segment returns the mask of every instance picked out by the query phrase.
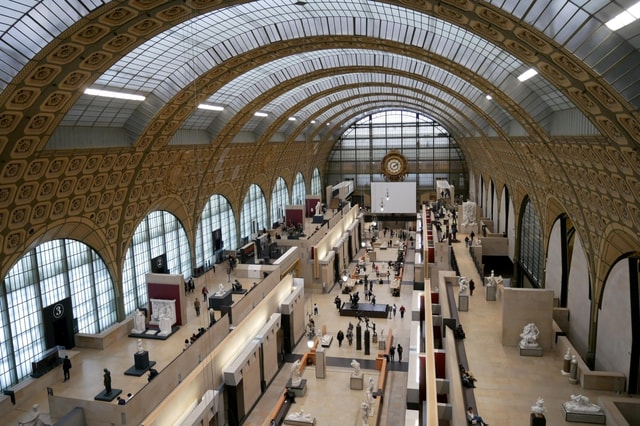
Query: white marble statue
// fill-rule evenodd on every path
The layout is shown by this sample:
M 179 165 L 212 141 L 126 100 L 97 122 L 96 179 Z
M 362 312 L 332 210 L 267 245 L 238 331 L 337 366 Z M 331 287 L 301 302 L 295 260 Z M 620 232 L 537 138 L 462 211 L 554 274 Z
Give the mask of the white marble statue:
M 367 426 L 369 425 L 368 421 L 369 413 L 369 405 L 368 403 L 363 401 L 361 404 L 361 411 L 363 423 L 362 424 L 363 426 Z
M 531 407 L 531 412 L 537 415 L 544 415 L 547 411 L 546 407 L 544 405 L 544 400 L 540 397 L 538 397 L 538 398 L 535 405 Z
M 572 394 L 570 397 L 572 401 L 565 402 L 565 407 L 573 411 L 592 412 L 597 412 L 601 410 L 601 406 L 591 403 L 589 398 L 581 394 L 576 395 Z
M 291 368 L 291 386 L 293 387 L 299 387 L 302 381 L 300 371 L 301 360 L 296 360 L 293 364 Z
M 368 407 L 368 414 L 370 417 L 373 416 L 373 410 L 374 398 L 373 394 L 374 390 L 374 382 L 372 377 L 370 377 L 369 380 L 366 391 L 366 400 Z
M 223 284 L 221 283 L 219 283 L 218 290 L 215 294 L 217 296 L 223 296 L 225 293 L 225 289 Z
M 287 420 L 298 421 L 313 422 L 313 418 L 310 414 L 306 413 L 301 409 L 299 412 L 293 412 L 286 417 Z
M 350 365 L 354 368 L 354 370 L 352 374 L 354 376 L 359 376 L 361 375 L 360 364 L 359 362 L 354 359 L 353 359 Z
M 315 207 L 314 214 L 317 215 L 322 215 L 322 203 L 319 201 L 318 201 Z
M 460 289 L 459 290 L 459 294 L 466 295 L 468 290 L 468 283 L 465 277 L 459 277 L 458 281 Z
M 521 338 L 520 345 L 521 348 L 535 348 L 539 347 L 539 343 L 536 341 L 539 335 L 539 331 L 537 327 L 534 323 L 529 323 L 523 328 L 523 332 L 520 335 Z
M 134 326 L 132 330 L 132 333 L 137 334 L 141 334 L 145 332 L 146 328 L 145 321 L 145 317 L 143 313 L 143 312 L 138 309 L 136 309 L 133 320 L 134 322 Z
M 143 343 L 142 344 L 142 339 L 137 339 L 137 352 L 140 353 L 144 352 Z

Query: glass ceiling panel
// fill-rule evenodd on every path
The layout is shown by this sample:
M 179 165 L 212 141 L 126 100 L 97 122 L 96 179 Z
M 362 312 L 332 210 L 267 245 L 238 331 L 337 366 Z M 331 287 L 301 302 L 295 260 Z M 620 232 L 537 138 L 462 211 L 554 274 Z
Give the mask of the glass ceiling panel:
M 501 87 L 509 80 L 503 77 L 525 70 L 522 63 L 499 48 L 463 29 L 428 15 L 390 5 L 361 0 L 343 1 L 310 3 L 302 7 L 275 1 L 258 1 L 226 8 L 203 15 L 178 25 L 141 45 L 119 61 L 95 82 L 95 86 L 144 94 L 153 93 L 161 100 L 166 101 L 187 85 L 198 75 L 228 59 L 245 51 L 258 48 L 274 41 L 323 34 L 360 34 L 412 44 L 455 61 L 488 79 L 494 76 L 489 67 L 501 70 L 500 80 L 494 80 Z M 261 67 L 256 71 L 247 73 L 235 80 L 233 86 L 211 98 L 211 103 L 221 103 L 237 109 L 256 97 L 246 92 L 247 87 L 261 93 L 275 83 L 269 69 Z M 274 61 L 277 67 L 289 73 L 292 66 L 303 61 L 312 70 L 334 66 L 335 59 L 327 59 L 312 52 Z M 535 87 L 545 96 L 539 102 L 549 101 L 548 108 L 558 110 L 573 107 L 562 95 L 548 95 L 557 91 L 539 76 Z M 524 96 L 531 97 L 529 83 L 510 87 Z M 99 112 L 98 105 L 79 105 L 80 109 Z M 378 61 L 388 53 L 378 52 L 372 59 Z M 341 11 L 348 15 L 349 19 L 339 18 Z M 291 78 L 284 74 L 277 82 Z M 75 110 L 71 115 L 77 117 L 82 116 Z M 315 63 L 306 60 L 317 59 Z M 118 115 L 112 111 L 108 115 Z

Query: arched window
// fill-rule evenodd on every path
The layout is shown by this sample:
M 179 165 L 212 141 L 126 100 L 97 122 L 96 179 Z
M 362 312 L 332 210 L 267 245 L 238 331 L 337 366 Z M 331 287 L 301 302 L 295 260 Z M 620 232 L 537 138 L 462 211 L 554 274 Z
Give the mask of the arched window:
M 520 237 L 520 255 L 519 262 L 521 269 L 531 283 L 535 287 L 541 287 L 543 280 L 543 272 L 544 258 L 542 238 L 542 233 L 537 213 L 532 203 L 528 198 L 525 202 L 521 218 Z
M 206 261 L 215 261 L 212 257 L 215 250 L 213 246 L 213 238 L 212 234 L 214 230 L 221 229 L 222 234 L 223 248 L 229 250 L 234 250 L 238 248 L 237 241 L 237 231 L 234 213 L 231 205 L 225 197 L 216 194 L 210 197 L 209 201 L 203 210 L 196 237 L 196 261 L 197 265 L 204 265 Z
M 166 253 L 167 261 L 167 266 L 171 274 L 184 274 L 191 277 L 191 259 L 188 240 L 182 225 L 173 214 L 165 211 L 154 211 L 142 220 L 134 234 L 132 242 L 126 253 L 123 275 L 123 294 L 125 315 L 133 312 L 139 307 L 148 304 L 148 296 L 145 275 L 151 271 L 151 259 Z
M 381 172 L 381 160 L 391 150 L 398 150 L 407 160 L 409 169 L 404 181 L 416 181 L 418 193 L 436 192 L 436 180 L 445 179 L 454 185 L 465 184 L 460 175 L 466 176 L 466 168 L 463 154 L 455 140 L 444 127 L 425 115 L 409 111 L 390 110 L 368 115 L 349 127 L 340 137 L 329 157 L 329 162 L 324 182 L 328 185 L 345 181 L 354 181 L 354 196 L 363 199 L 365 195 L 370 194 L 371 182 L 384 182 L 384 177 Z M 468 187 L 456 187 L 456 194 L 464 198 L 468 191 Z
M 297 205 L 301 205 L 305 203 L 306 195 L 306 190 L 304 178 L 302 173 L 298 172 L 296 175 L 292 191 L 292 203 Z
M 252 239 L 252 234 L 256 233 L 257 231 L 267 227 L 267 209 L 264 194 L 260 187 L 252 183 L 245 197 L 241 214 L 241 218 L 240 225 L 242 242 L 246 243 Z
M 271 207 L 270 211 L 271 215 L 271 221 L 272 223 L 283 219 L 286 205 L 290 204 L 289 195 L 288 189 L 284 180 L 282 177 L 278 177 L 275 184 L 272 192 L 271 201 Z
M 73 313 L 73 318 L 77 323 L 78 332 L 94 334 L 102 331 L 116 323 L 116 310 L 114 285 L 106 265 L 98 253 L 84 243 L 69 239 L 58 239 L 41 244 L 24 255 L 9 271 L 4 279 L 4 285 L 0 287 L 0 388 L 5 388 L 32 374 L 32 362 L 37 360 L 47 348 L 43 335 L 42 310 L 70 296 Z
M 311 194 L 314 195 L 322 195 L 322 188 L 320 174 L 318 169 L 314 168 L 312 177 L 311 182 Z

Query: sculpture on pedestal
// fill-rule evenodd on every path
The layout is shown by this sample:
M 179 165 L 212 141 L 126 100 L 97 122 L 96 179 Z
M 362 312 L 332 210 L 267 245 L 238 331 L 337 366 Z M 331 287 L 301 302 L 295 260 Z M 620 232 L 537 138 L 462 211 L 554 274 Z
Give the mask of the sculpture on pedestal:
M 313 422 L 313 418 L 310 414 L 306 413 L 305 414 L 303 410 L 298 411 L 300 412 L 293 412 L 287 416 L 287 420 L 297 421 L 312 422 Z
M 292 387 L 299 387 L 302 381 L 300 370 L 301 361 L 300 360 L 296 360 L 293 364 L 291 368 L 291 383 Z
M 590 412 L 597 412 L 601 410 L 601 406 L 591 403 L 589 398 L 581 394 L 573 395 L 570 396 L 571 400 L 565 403 L 565 407 L 573 411 Z
M 223 296 L 225 293 L 224 285 L 221 283 L 219 283 L 219 287 L 218 291 L 214 294 L 217 296 Z
M 354 359 L 353 359 L 350 365 L 354 368 L 352 375 L 358 377 L 361 375 L 360 364 L 359 362 Z
M 140 353 L 144 352 L 143 344 L 141 339 L 138 339 L 137 342 L 137 352 Z
M 468 283 L 465 277 L 459 277 L 458 281 L 460 289 L 459 290 L 459 294 L 464 295 L 466 295 L 468 290 Z
M 372 377 L 370 377 L 369 380 L 366 391 L 366 398 L 367 396 L 366 402 L 368 406 L 368 414 L 370 417 L 373 416 L 373 410 L 374 398 L 373 394 L 374 390 L 374 382 Z
M 322 203 L 319 201 L 318 201 L 315 207 L 314 212 L 315 215 L 319 215 L 322 214 Z
M 103 378 L 103 382 L 105 390 L 104 391 L 106 395 L 110 395 L 112 391 L 111 382 L 111 376 L 110 371 L 106 368 L 105 367 L 103 371 L 104 373 Z
M 544 400 L 540 397 L 538 397 L 538 398 L 535 405 L 531 407 L 531 412 L 535 414 L 537 416 L 543 416 L 547 411 L 546 407 L 544 405 Z
M 137 334 L 141 334 L 145 332 L 146 328 L 145 321 L 145 317 L 143 313 L 138 309 L 136 309 L 134 316 L 134 326 L 132 330 L 132 333 Z
M 521 348 L 535 348 L 539 347 L 537 340 L 539 333 L 537 326 L 533 323 L 529 323 L 523 328 L 523 332 L 520 335 L 521 338 L 520 345 Z

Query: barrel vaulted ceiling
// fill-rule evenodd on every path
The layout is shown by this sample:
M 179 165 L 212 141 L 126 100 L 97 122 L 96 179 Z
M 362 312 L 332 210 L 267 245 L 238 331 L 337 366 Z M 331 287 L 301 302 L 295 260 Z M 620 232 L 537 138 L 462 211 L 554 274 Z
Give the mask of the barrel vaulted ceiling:
M 640 34 L 638 22 L 613 32 L 604 23 L 634 3 L 629 1 L 579 0 L 515 1 L 420 0 L 384 1 L 360 0 L 307 1 L 261 0 L 248 2 L 213 0 L 108 0 L 1 1 L 0 15 L 0 247 L 7 260 L 0 271 L 4 274 L 20 254 L 40 240 L 64 235 L 86 240 L 110 261 L 119 262 L 139 220 L 152 208 L 168 208 L 178 215 L 193 236 L 198 213 L 212 193 L 223 193 L 238 209 L 248 183 L 259 181 L 267 195 L 279 174 L 290 180 L 296 171 L 324 166 L 335 141 L 346 127 L 367 114 L 395 107 L 423 113 L 444 125 L 460 145 L 475 173 L 485 173 L 499 184 L 509 182 L 516 200 L 527 195 L 534 201 L 548 230 L 554 214 L 568 213 L 582 233 L 585 247 L 606 267 L 615 256 L 630 250 L 640 237 L 639 121 L 640 85 L 638 77 Z M 84 95 L 88 87 L 145 96 L 142 102 Z M 599 242 L 608 231 L 631 236 L 611 246 Z M 588 212 L 589 206 L 615 205 L 615 215 Z M 532 67 L 539 74 L 521 83 L 517 77 Z M 202 103 L 224 107 L 223 112 L 196 109 Z

